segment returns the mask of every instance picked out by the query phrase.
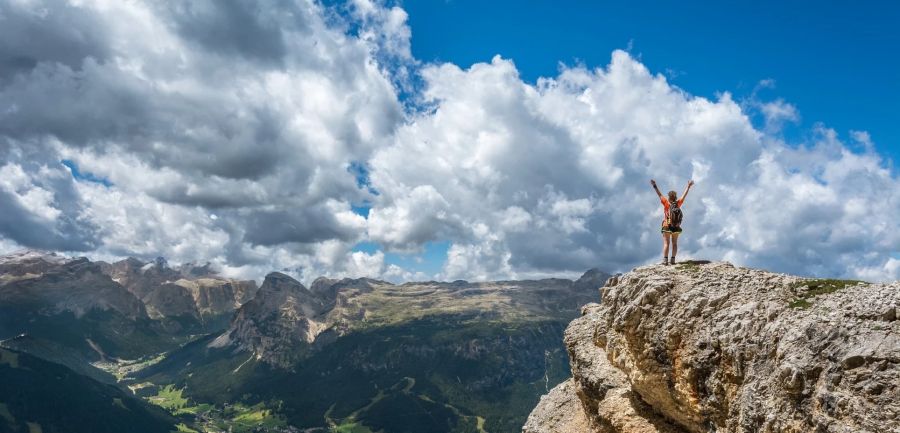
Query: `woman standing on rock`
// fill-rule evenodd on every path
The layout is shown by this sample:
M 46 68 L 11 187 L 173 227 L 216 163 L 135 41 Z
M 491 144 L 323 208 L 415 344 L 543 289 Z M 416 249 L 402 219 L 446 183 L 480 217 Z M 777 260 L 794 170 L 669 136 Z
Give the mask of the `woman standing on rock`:
M 690 180 L 681 198 L 678 200 L 676 191 L 669 191 L 667 200 L 661 193 L 655 181 L 651 179 L 650 183 L 659 197 L 664 209 L 664 217 L 661 228 L 661 232 L 663 237 L 663 265 L 675 264 L 676 260 L 677 246 L 678 237 L 682 231 L 681 224 L 683 215 L 681 209 L 684 201 L 694 182 Z M 671 239 L 672 248 L 671 261 L 668 257 L 670 241 Z

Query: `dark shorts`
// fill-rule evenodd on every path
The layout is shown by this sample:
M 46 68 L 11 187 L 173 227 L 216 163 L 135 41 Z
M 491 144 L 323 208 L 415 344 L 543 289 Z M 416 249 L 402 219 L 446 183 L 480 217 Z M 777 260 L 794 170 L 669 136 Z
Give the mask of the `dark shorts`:
M 682 228 L 681 227 L 663 226 L 661 228 L 661 233 L 673 233 L 677 234 L 682 232 Z

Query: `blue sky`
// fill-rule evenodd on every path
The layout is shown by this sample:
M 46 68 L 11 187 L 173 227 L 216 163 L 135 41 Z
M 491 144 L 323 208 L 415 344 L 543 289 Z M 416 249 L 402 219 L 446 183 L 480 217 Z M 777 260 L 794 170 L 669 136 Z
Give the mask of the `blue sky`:
M 690 94 L 713 98 L 721 92 L 730 92 L 737 101 L 745 100 L 754 93 L 762 100 L 783 99 L 798 109 L 801 120 L 784 128 L 783 135 L 788 142 L 801 142 L 818 122 L 837 131 L 840 138 L 848 141 L 850 131 L 867 131 L 880 154 L 893 161 L 900 160 L 900 58 L 895 52 L 900 45 L 900 2 L 719 2 L 711 3 L 660 1 L 639 2 L 579 1 L 543 1 L 407 0 L 399 4 L 408 12 L 412 36 L 412 54 L 418 60 L 428 62 L 452 62 L 464 68 L 479 62 L 488 62 L 496 53 L 513 61 L 526 83 L 558 74 L 560 62 L 569 65 L 581 64 L 593 68 L 607 65 L 613 49 L 625 49 L 650 68 Z M 385 262 L 432 274 L 444 262 L 449 242 L 431 243 L 419 257 L 387 253 Z M 378 246 L 367 242 L 356 249 L 373 252 Z M 758 87 L 762 80 L 774 80 L 774 87 Z M 359 208 L 360 214 L 368 214 L 368 208 Z
M 97 183 L 107 186 L 107 187 L 112 185 L 109 180 L 101 177 L 99 177 L 94 174 L 89 172 L 85 172 L 81 171 L 79 167 L 76 163 L 68 159 L 64 159 L 59 162 L 70 170 L 72 175 L 75 179 Z
M 420 272 L 427 276 L 431 276 L 439 273 L 446 259 L 448 250 L 450 246 L 450 241 L 441 241 L 437 242 L 429 242 L 425 244 L 421 253 L 417 254 L 401 254 L 389 252 L 385 253 L 385 263 L 389 264 L 393 264 L 414 272 Z M 362 251 L 371 255 L 384 248 L 380 245 L 373 242 L 362 242 L 353 249 L 356 251 Z
M 710 97 L 728 90 L 738 99 L 749 95 L 761 80 L 774 79 L 776 88 L 762 91 L 760 97 L 783 98 L 800 109 L 801 121 L 796 135 L 819 121 L 845 137 L 850 130 L 867 130 L 879 151 L 896 161 L 900 156 L 900 55 L 896 55 L 900 42 L 900 2 L 688 2 L 530 1 L 526 2 L 457 0 L 443 1 L 411 0 L 402 2 L 410 17 L 413 56 L 423 61 L 450 61 L 463 67 L 488 60 L 496 53 L 513 60 L 525 81 L 557 74 L 559 62 L 597 67 L 607 65 L 611 50 L 627 48 L 653 71 L 666 74 L 670 82 L 695 95 Z

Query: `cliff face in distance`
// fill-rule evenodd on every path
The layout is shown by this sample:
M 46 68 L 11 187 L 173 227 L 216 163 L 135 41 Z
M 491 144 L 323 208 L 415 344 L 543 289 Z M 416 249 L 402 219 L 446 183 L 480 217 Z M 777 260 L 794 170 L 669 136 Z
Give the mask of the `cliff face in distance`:
M 556 279 L 515 281 L 477 282 L 456 281 L 451 283 L 432 282 L 397 284 L 366 278 L 333 280 L 325 278 L 316 279 L 309 289 L 289 276 L 276 272 L 269 274 L 253 298 L 238 309 L 228 330 L 209 344 L 211 348 L 220 348 L 233 345 L 257 355 L 259 359 L 286 369 L 305 356 L 311 345 L 322 346 L 349 332 L 394 325 L 432 316 L 472 316 L 477 321 L 509 322 L 568 319 L 591 294 L 609 275 L 592 268 L 577 280 Z
M 522 430 L 527 433 L 610 432 L 693 432 L 900 432 L 900 323 L 897 319 L 900 302 L 900 282 L 881 284 L 803 278 L 732 266 L 725 262 L 640 267 L 608 281 L 599 304 L 588 304 L 566 330 L 565 339 L 573 375 L 542 398 Z
M 92 310 L 113 310 L 131 318 L 148 317 L 155 320 L 167 317 L 188 316 L 198 318 L 217 315 L 230 315 L 239 307 L 253 297 L 256 291 L 256 282 L 220 277 L 208 265 L 200 266 L 189 264 L 172 269 L 161 257 L 149 263 L 130 258 L 113 263 L 93 262 L 86 258 L 74 258 L 36 251 L 22 251 L 0 257 L 0 306 L 18 305 L 39 306 L 47 313 L 70 311 L 79 317 Z
M 238 310 L 230 328 L 224 335 L 228 340 L 218 340 L 216 344 L 221 345 L 233 338 L 239 341 L 241 347 L 256 354 L 261 358 L 269 360 L 274 364 L 289 366 L 295 359 L 294 353 L 312 342 L 324 328 L 322 315 L 327 312 L 327 301 L 314 295 L 299 282 L 284 274 L 273 272 L 268 275 L 254 298 L 245 304 Z
M 414 282 L 397 284 L 365 278 L 317 279 L 307 287 L 284 273 L 269 273 L 253 300 L 241 305 L 227 330 L 200 338 L 171 353 L 158 362 L 130 375 L 128 381 L 160 387 L 175 386 L 198 408 L 198 420 L 208 419 L 201 406 L 238 402 L 265 405 L 292 427 L 308 432 L 343 431 L 368 432 L 478 432 L 517 433 L 540 395 L 570 375 L 562 336 L 565 326 L 578 315 L 581 306 L 596 299 L 598 289 L 610 276 L 593 269 L 577 280 L 560 279 L 478 282 Z
M 149 316 L 154 319 L 168 317 L 187 316 L 198 318 L 225 314 L 229 315 L 244 303 L 252 299 L 257 288 L 255 282 L 228 278 L 217 275 L 208 264 L 200 266 L 193 264 L 186 264 L 173 268 L 162 258 L 146 263 L 134 258 L 129 258 L 113 263 L 97 262 L 104 273 L 124 287 L 145 304 Z
M 113 263 L 93 262 L 83 257 L 77 258 L 39 251 L 22 251 L 0 256 L 0 342 L 22 335 L 32 337 L 11 342 L 18 350 L 45 353 L 48 343 L 56 348 L 67 347 L 93 359 L 136 358 L 177 348 L 193 334 L 219 331 L 227 327 L 234 312 L 255 294 L 257 283 L 226 278 L 218 275 L 207 266 L 183 265 L 172 269 L 162 258 L 148 263 L 131 258 Z
M 8 308 L 31 309 L 46 314 L 55 314 L 66 311 L 80 317 L 92 310 L 111 310 L 130 318 L 138 318 L 146 315 L 144 307 L 138 299 L 103 273 L 101 266 L 84 258 L 67 258 L 55 255 L 28 251 L 0 257 L 0 309 Z

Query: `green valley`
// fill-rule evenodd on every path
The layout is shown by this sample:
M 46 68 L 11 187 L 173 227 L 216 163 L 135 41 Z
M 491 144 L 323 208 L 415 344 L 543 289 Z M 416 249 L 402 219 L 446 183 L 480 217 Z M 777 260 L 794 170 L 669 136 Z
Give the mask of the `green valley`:
M 85 384 L 81 392 L 54 380 L 59 374 L 43 372 L 30 380 L 43 383 L 41 391 L 2 403 L 0 415 L 11 432 L 30 428 L 24 423 L 49 417 L 40 411 L 39 395 L 55 392 L 60 399 L 75 399 L 84 404 L 104 400 L 115 424 L 120 411 L 145 413 L 160 422 L 146 422 L 147 431 L 243 432 L 454 433 L 517 432 L 540 396 L 570 375 L 562 337 L 564 326 L 579 313 L 580 305 L 598 300 L 598 290 L 608 276 L 594 269 L 577 281 L 562 279 L 468 283 L 464 281 L 395 284 L 371 279 L 316 279 L 309 288 L 285 274 L 273 273 L 234 310 L 229 320 L 206 331 L 180 316 L 159 315 L 191 310 L 191 301 L 161 294 L 188 288 L 204 296 L 202 305 L 223 306 L 236 296 L 235 283 L 219 279 L 185 280 L 184 273 L 131 260 L 98 267 L 89 262 L 29 257 L 17 260 L 43 272 L 31 272 L 9 265 L 0 290 L 0 308 L 5 310 L 0 326 L 9 390 L 25 387 L 19 364 L 22 355 L 31 361 L 43 358 Z M 90 300 L 74 302 L 62 293 L 82 293 Z M 96 294 L 87 282 L 99 283 L 103 290 Z M 78 392 L 104 395 L 81 400 Z M 119 297 L 118 304 L 110 304 L 103 296 Z M 176 286 L 163 277 L 182 278 Z

